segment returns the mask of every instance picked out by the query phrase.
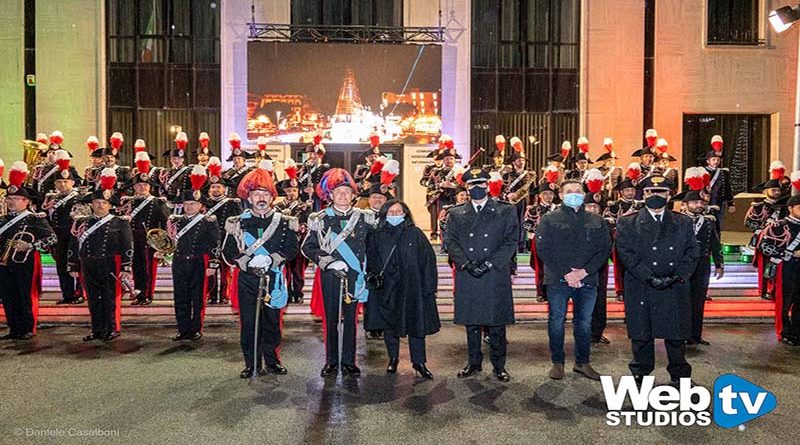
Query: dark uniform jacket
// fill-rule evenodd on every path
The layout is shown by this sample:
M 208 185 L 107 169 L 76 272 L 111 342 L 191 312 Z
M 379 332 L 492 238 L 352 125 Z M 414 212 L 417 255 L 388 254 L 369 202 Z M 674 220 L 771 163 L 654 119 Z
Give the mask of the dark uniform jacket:
M 33 186 L 36 191 L 41 195 L 51 192 L 55 190 L 55 181 L 62 178 L 56 164 L 42 164 L 42 176 L 38 179 L 34 181 Z M 73 166 L 69 166 L 70 174 L 70 178 L 80 178 L 77 182 L 79 184 L 81 180 L 75 167 Z
M 793 256 L 794 252 L 800 249 L 800 242 L 794 242 L 800 234 L 800 219 L 789 216 L 767 226 L 764 230 L 758 246 L 761 251 L 765 256 L 769 257 L 772 262 L 777 264 L 783 262 L 800 263 L 800 258 Z
M 573 269 L 584 269 L 588 274 L 582 281 L 584 285 L 598 286 L 598 271 L 608 260 L 611 249 L 610 228 L 601 216 L 588 212 L 581 206 L 577 212 L 572 208 L 562 205 L 558 209 L 543 216 L 536 230 L 536 251 L 543 261 L 545 273 L 544 285 L 567 284 L 562 278 Z
M 711 183 L 709 186 L 709 193 L 710 197 L 709 202 L 710 206 L 722 207 L 723 204 L 730 206 L 734 205 L 734 200 L 731 186 L 730 171 L 726 168 L 722 168 L 712 169 L 708 167 L 705 167 L 710 176 Z
M 343 230 L 354 213 L 359 214 L 359 219 L 352 231 L 345 241 L 361 264 L 362 271 L 364 271 L 364 262 L 366 258 L 366 239 L 369 231 L 376 227 L 376 217 L 374 211 L 352 208 L 345 214 L 334 209 L 334 215 L 328 215 L 325 210 L 313 213 L 309 216 L 308 225 L 308 233 L 302 245 L 302 253 L 324 271 L 332 263 L 336 261 L 346 262 L 337 249 L 330 253 L 323 249 L 326 240 L 326 236 L 329 232 L 330 240 L 334 239 Z M 359 274 L 348 265 L 348 285 L 353 289 Z
M 165 228 L 170 212 L 167 206 L 164 198 L 153 197 L 136 215 L 131 215 L 131 230 L 139 236 L 145 235 L 148 230 L 155 228 Z M 130 200 L 131 213 L 140 206 L 147 197 L 123 197 L 122 200 Z
M 716 229 L 716 218 L 712 215 L 706 214 L 694 215 L 686 214 L 692 221 L 692 226 L 697 241 L 699 257 L 699 261 L 709 262 L 709 257 L 713 259 L 714 265 L 718 268 L 723 265 L 723 261 L 722 248 L 719 234 Z
M 232 168 L 225 170 L 222 174 L 223 179 L 226 179 L 229 183 L 229 189 L 231 193 L 235 195 L 239 185 L 241 181 L 247 173 L 248 173 L 255 168 L 251 166 L 244 165 L 241 169 Z
M 455 266 L 455 323 L 461 325 L 473 325 L 496 326 L 511 324 L 515 322 L 509 265 L 518 247 L 519 224 L 514 207 L 506 203 L 488 199 L 478 215 L 472 203 L 468 202 L 450 208 L 444 240 Z M 493 266 L 488 272 L 479 278 L 475 278 L 462 268 L 467 262 L 488 260 Z
M 80 271 L 80 260 L 86 258 L 100 259 L 105 258 L 112 258 L 119 255 L 121 263 L 121 271 L 130 273 L 133 253 L 132 234 L 129 217 L 115 216 L 113 218 L 93 232 L 81 244 L 78 236 L 72 235 L 68 255 L 68 263 L 70 272 Z M 92 214 L 91 216 L 77 218 L 75 222 L 78 235 L 89 229 L 103 219 Z
M 172 167 L 164 169 L 160 169 L 159 180 L 162 191 L 162 195 L 166 197 L 170 202 L 176 200 L 184 190 L 189 190 L 191 186 L 190 180 L 191 166 L 182 166 L 177 168 Z
M 225 225 L 228 219 L 232 217 L 241 215 L 243 210 L 240 198 L 234 198 L 224 197 L 222 198 L 209 198 L 209 206 L 206 212 L 207 215 L 214 215 L 222 237 L 225 232 Z M 221 201 L 225 202 L 212 213 L 212 209 L 218 205 Z
M 625 280 L 625 307 L 628 336 L 633 339 L 646 340 L 657 338 L 684 340 L 690 338 L 691 326 L 691 311 L 689 287 L 689 280 L 698 259 L 698 247 L 690 219 L 684 215 L 666 210 L 661 223 L 657 223 L 646 208 L 637 213 L 621 218 L 618 223 L 616 248 L 626 269 Z M 683 279 L 682 283 L 676 282 L 668 289 L 658 290 L 645 283 L 650 276 L 661 277 L 677 276 Z
M 28 215 L 16 222 L 13 226 L 9 226 L 0 236 L 0 256 L 4 253 L 8 242 L 19 232 L 23 230 L 33 235 L 33 242 L 26 238 L 21 240 L 31 242 L 34 250 L 46 250 L 57 242 L 57 237 L 53 230 L 47 221 L 45 213 L 30 212 Z M 4 227 L 9 222 L 19 215 L 19 212 L 10 212 L 0 217 L 0 227 Z M 9 253 L 8 264 L 13 264 L 14 262 L 10 256 L 14 253 L 13 248 Z M 16 258 L 21 259 L 25 254 L 19 251 Z M 31 250 L 27 255 L 29 260 L 33 258 Z
M 53 206 L 47 211 L 49 223 L 57 233 L 68 233 L 72 227 L 73 221 L 72 214 L 73 206 L 77 204 L 80 198 L 80 194 L 75 189 L 74 191 L 58 195 L 53 197 Z M 68 238 L 60 241 L 69 242 Z
M 758 234 L 762 230 L 769 224 L 780 220 L 788 215 L 788 210 L 785 205 L 785 201 L 779 200 L 778 201 L 765 199 L 758 202 L 752 202 L 745 217 L 745 225 Z
M 177 240 L 176 249 L 172 258 L 191 259 L 201 257 L 204 255 L 209 255 L 210 264 L 209 267 L 213 269 L 218 262 L 217 259 L 220 234 L 217 219 L 214 215 L 203 215 L 198 223 L 194 225 L 189 229 Z M 190 221 L 194 219 L 197 215 L 190 216 L 182 214 L 180 215 L 170 215 L 168 225 L 171 236 L 176 236 Z
M 247 265 L 252 256 L 258 254 L 258 250 L 251 256 L 246 256 L 245 253 L 250 244 L 246 242 L 246 233 L 254 240 L 258 240 L 270 226 L 276 214 L 274 210 L 262 217 L 248 210 L 246 210 L 240 215 L 228 218 L 225 225 L 225 236 L 223 241 L 221 254 L 225 263 L 233 267 L 237 267 L 244 273 L 251 273 Z M 280 219 L 275 231 L 262 246 L 270 255 L 274 259 L 270 269 L 281 266 L 285 262 L 293 260 L 298 253 L 298 241 L 297 234 L 298 226 L 297 219 L 279 213 Z M 271 272 L 270 289 L 276 286 L 277 281 L 274 272 Z

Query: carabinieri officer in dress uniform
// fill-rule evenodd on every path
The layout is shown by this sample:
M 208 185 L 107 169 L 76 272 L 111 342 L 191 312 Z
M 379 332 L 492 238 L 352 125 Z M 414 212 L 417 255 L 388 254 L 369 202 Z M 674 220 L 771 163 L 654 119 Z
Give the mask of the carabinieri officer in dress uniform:
M 112 205 L 119 205 L 119 200 L 115 195 L 114 190 L 117 178 L 113 169 L 105 168 L 101 171 L 98 182 L 101 188 L 87 195 L 82 201 L 91 203 L 92 215 L 75 219 L 68 257 L 70 272 L 74 277 L 82 276 L 86 291 L 91 318 L 91 333 L 83 338 L 83 341 L 103 340 L 110 341 L 120 336 L 120 315 L 121 293 L 120 282 L 131 279 L 131 265 L 133 253 L 132 233 L 128 217 L 115 215 L 110 212 Z
M 217 258 L 220 233 L 216 216 L 201 213 L 202 208 L 209 206 L 207 199 L 202 194 L 201 189 L 204 185 L 207 177 L 205 167 L 195 164 L 190 175 L 191 190 L 185 190 L 175 202 L 182 205 L 183 213 L 179 215 L 170 215 L 167 225 L 169 234 L 174 241 L 176 247 L 173 257 L 172 268 L 175 310 L 178 332 L 172 337 L 172 341 L 187 340 L 199 340 L 202 336 L 202 331 L 205 308 L 206 293 L 209 283 L 209 277 L 213 276 L 218 268 Z
M 642 183 L 646 207 L 633 214 L 623 217 L 618 221 L 617 236 L 617 250 L 625 266 L 625 310 L 628 335 L 632 342 L 633 358 L 629 365 L 630 371 L 638 382 L 653 371 L 655 364 L 654 339 L 663 338 L 669 361 L 667 368 L 674 386 L 679 384 L 680 378 L 691 377 L 691 367 L 685 359 L 685 341 L 691 339 L 691 309 L 689 280 L 698 259 L 698 247 L 690 218 L 666 208 L 672 186 L 669 180 L 662 176 L 654 175 L 645 179 Z
M 332 201 L 332 205 L 309 216 L 308 233 L 302 245 L 302 253 L 321 269 L 321 279 L 324 307 L 326 362 L 321 371 L 321 377 L 335 376 L 341 363 L 342 375 L 360 376 L 360 370 L 355 364 L 357 303 L 366 301 L 368 293 L 365 282 L 366 238 L 369 230 L 375 228 L 377 219 L 373 211 L 353 208 L 352 201 L 359 190 L 350 174 L 345 169 L 333 168 L 326 172 L 317 188 L 317 196 L 324 201 Z M 342 318 L 343 328 L 342 351 L 338 346 L 339 341 L 338 322 Z
M 467 185 L 471 201 L 455 206 L 450 210 L 444 240 L 455 266 L 455 323 L 466 327 L 469 356 L 469 364 L 457 373 L 459 378 L 468 377 L 482 370 L 481 326 L 488 327 L 490 354 L 495 376 L 501 381 L 505 382 L 511 379 L 505 368 L 506 358 L 506 325 L 515 323 L 510 270 L 511 259 L 517 251 L 519 234 L 517 212 L 512 205 L 487 198 L 487 183 L 490 175 L 483 169 L 472 169 L 463 174 L 462 179 Z
M 8 212 L 0 218 L 0 244 L 2 248 L 0 262 L 0 292 L 9 329 L 8 334 L 3 335 L 0 339 L 23 340 L 32 338 L 36 332 L 36 327 L 42 271 L 38 250 L 45 250 L 56 243 L 56 236 L 47 221 L 45 213 L 35 213 L 29 210 L 29 206 L 36 195 L 35 191 L 22 185 L 28 175 L 28 167 L 24 162 L 18 161 L 13 164 L 9 174 L 9 184 L 6 189 L 5 203 Z
M 266 167 L 266 161 L 262 160 L 259 166 L 242 178 L 237 191 L 240 198 L 247 199 L 251 207 L 238 216 L 231 217 L 226 221 L 225 236 L 222 246 L 222 257 L 227 264 L 234 268 L 231 291 L 238 296 L 240 315 L 240 340 L 246 366 L 240 374 L 240 378 L 251 378 L 257 373 L 287 374 L 287 369 L 282 366 L 279 354 L 281 339 L 281 319 L 283 310 L 289 299 L 284 275 L 286 262 L 293 260 L 298 253 L 298 222 L 296 218 L 275 211 L 272 205 L 277 193 L 271 174 Z M 257 305 L 264 305 L 260 308 L 257 357 L 253 357 Z M 262 277 L 268 280 L 268 289 L 260 289 Z M 267 292 L 263 300 L 258 298 L 260 292 Z M 262 359 L 266 369 L 261 368 Z

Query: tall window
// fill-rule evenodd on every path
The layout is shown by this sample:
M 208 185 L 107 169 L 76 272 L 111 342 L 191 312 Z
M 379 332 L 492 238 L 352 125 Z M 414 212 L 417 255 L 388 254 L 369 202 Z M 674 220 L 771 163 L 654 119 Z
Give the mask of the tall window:
M 397 27 L 402 27 L 402 8 L 403 0 L 291 0 L 291 21 L 293 25 L 363 25 Z
M 697 160 L 710 149 L 710 139 L 717 134 L 721 135 L 724 141 L 723 158 L 723 166 L 730 169 L 733 193 L 746 192 L 767 179 L 769 163 L 770 137 L 770 115 L 723 114 L 705 115 L 685 114 L 683 118 L 683 169 L 702 163 Z
M 219 0 L 107 0 L 107 14 L 108 132 L 121 131 L 129 142 L 122 155 L 125 162 L 132 157 L 132 141 L 138 138 L 145 139 L 151 154 L 158 154 L 173 147 L 172 141 L 178 128 L 186 132 L 190 139 L 196 139 L 200 131 L 208 132 L 214 146 L 220 147 L 220 51 Z
M 708 0 L 708 29 L 707 44 L 712 45 L 757 45 L 761 43 L 759 32 L 760 0 Z
M 564 139 L 574 139 L 577 127 L 579 72 L 580 0 L 472 0 L 472 147 L 491 147 L 494 136 L 499 133 L 519 136 L 525 139 L 532 135 L 542 142 L 537 149 L 542 155 L 532 157 L 543 159 L 547 151 L 554 151 Z

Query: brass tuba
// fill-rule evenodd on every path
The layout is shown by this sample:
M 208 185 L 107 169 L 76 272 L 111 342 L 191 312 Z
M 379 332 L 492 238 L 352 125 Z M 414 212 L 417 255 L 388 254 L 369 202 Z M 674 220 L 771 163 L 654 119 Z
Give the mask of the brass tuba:
M 28 140 L 26 139 L 19 142 L 23 147 L 23 160 L 26 164 L 32 168 L 38 161 L 40 156 L 46 152 L 48 146 L 44 144 L 34 140 Z

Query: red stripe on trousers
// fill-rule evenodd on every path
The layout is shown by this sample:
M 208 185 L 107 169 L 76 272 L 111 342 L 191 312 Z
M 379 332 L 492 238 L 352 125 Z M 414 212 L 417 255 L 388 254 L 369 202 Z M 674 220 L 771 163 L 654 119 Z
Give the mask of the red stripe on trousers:
M 203 254 L 203 262 L 204 266 L 203 271 L 203 278 L 202 297 L 200 319 L 200 332 L 202 333 L 203 328 L 204 324 L 204 319 L 206 311 L 206 298 L 208 286 L 208 282 L 209 278 L 205 271 L 208 270 L 209 266 L 210 259 L 208 254 Z
M 33 254 L 34 259 L 33 266 L 32 280 L 30 293 L 33 324 L 32 333 L 35 334 L 37 330 L 37 323 L 39 311 L 39 300 L 41 292 L 42 280 L 42 269 L 40 255 L 39 251 L 34 251 Z
M 121 301 L 122 291 L 121 286 L 119 281 L 115 280 L 115 330 L 120 332 L 121 328 Z M 115 276 L 119 277 L 121 269 L 121 255 L 115 255 L 114 259 L 115 261 Z
M 311 314 L 324 319 L 324 312 L 325 312 L 322 294 L 320 269 L 321 268 L 317 267 L 315 272 L 311 295 L 310 306 L 310 310 Z
M 154 258 L 150 253 L 148 247 L 148 251 L 146 253 L 146 258 L 150 261 L 151 275 L 151 279 L 147 290 L 148 294 L 147 296 L 154 296 L 156 284 L 157 274 L 159 261 Z
M 783 291 L 782 284 L 783 262 L 777 266 L 777 270 L 775 279 L 776 287 L 774 295 L 774 300 L 775 326 L 777 339 L 781 341 L 782 321 Z

